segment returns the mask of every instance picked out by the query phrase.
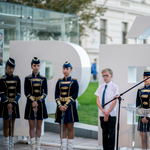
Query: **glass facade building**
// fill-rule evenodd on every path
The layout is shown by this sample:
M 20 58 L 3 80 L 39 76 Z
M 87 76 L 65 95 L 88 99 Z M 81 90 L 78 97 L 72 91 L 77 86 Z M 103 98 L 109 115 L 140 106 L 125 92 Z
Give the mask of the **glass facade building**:
M 79 42 L 79 33 L 78 16 L 74 15 L 57 12 L 27 6 L 6 2 L 1 2 L 0 0 L 0 78 L 4 73 L 5 75 L 5 64 L 6 62 L 9 57 L 9 45 L 11 40 L 33 41 L 46 40 L 53 40 L 64 41 L 78 44 Z M 54 68 L 51 62 L 40 62 L 45 65 L 45 75 L 49 81 L 53 76 L 54 74 Z M 0 129 L 2 129 L 2 119 L 0 119 Z
M 0 61 L 2 57 L 3 58 L 1 67 L 0 68 L 0 76 L 4 73 L 4 69 L 5 63 L 9 56 L 9 44 L 11 40 L 21 40 L 28 41 L 35 40 L 33 41 L 44 40 L 56 40 L 69 42 L 78 44 L 79 42 L 79 33 L 78 16 L 74 15 L 68 14 L 42 9 L 12 3 L 6 2 L 1 2 L 0 0 L 0 30 L 3 34 L 3 48 L 0 49 Z

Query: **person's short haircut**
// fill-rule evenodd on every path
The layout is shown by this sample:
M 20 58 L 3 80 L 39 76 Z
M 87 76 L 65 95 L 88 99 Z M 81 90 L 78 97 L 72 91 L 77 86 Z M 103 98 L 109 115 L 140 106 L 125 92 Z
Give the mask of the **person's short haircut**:
M 94 61 L 98 60 L 96 59 L 95 57 Z
M 0 32 L 1 35 L 4 35 L 2 34 L 4 33 Z
M 103 74 L 105 72 L 109 72 L 110 75 L 113 75 L 113 71 L 109 68 L 105 68 L 107 69 L 103 69 L 101 73 Z

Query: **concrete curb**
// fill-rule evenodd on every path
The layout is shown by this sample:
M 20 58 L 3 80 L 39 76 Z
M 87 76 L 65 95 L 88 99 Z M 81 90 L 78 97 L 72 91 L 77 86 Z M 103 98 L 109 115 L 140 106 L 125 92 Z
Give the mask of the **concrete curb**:
M 89 125 L 80 123 L 75 123 L 74 126 L 75 132 L 75 136 L 80 137 L 95 139 L 98 139 L 98 126 Z M 60 129 L 59 124 L 54 122 L 55 121 L 54 118 L 49 118 L 45 120 L 44 123 L 44 128 L 45 132 L 50 132 L 59 133 Z
M 83 146 L 73 145 L 73 148 L 76 149 L 90 150 L 103 150 L 99 147 L 91 147 Z M 41 145 L 46 146 L 52 146 L 57 147 L 61 147 L 61 144 L 55 143 L 53 143 L 41 142 Z

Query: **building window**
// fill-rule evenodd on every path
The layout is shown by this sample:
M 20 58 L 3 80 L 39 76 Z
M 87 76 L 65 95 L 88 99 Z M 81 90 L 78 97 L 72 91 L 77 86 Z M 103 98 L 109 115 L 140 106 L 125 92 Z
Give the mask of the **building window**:
M 102 19 L 100 21 L 101 34 L 100 37 L 100 44 L 106 44 L 106 25 L 107 21 Z
M 50 77 L 50 69 L 51 68 L 47 67 L 45 69 L 45 75 L 47 78 L 48 80 Z
M 141 0 L 141 3 L 146 3 L 146 1 L 145 0 Z
M 127 44 L 126 33 L 127 35 L 127 23 L 124 23 L 123 21 L 122 26 L 122 44 Z
M 9 44 L 11 40 L 15 40 L 15 29 L 11 28 L 9 29 L 4 29 L 4 34 L 7 36 L 4 36 L 4 40 L 5 44 L 9 45 L 7 44 Z
M 147 44 L 147 40 L 145 39 L 143 39 L 143 44 Z

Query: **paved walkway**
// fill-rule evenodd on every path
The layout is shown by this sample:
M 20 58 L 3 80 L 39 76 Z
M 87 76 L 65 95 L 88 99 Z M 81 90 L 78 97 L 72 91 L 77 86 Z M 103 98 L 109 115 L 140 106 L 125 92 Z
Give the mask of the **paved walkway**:
M 42 141 L 41 150 L 60 150 L 60 141 L 59 134 L 58 134 L 51 132 L 45 132 L 43 136 L 42 137 Z M 97 149 L 101 150 L 101 148 L 102 147 L 98 146 L 98 140 L 85 138 L 75 137 L 74 144 L 74 150 L 84 150 L 82 149 L 86 150 L 90 149 L 93 150 L 97 150 Z M 25 144 L 21 143 L 16 143 L 14 149 L 17 150 L 30 150 L 30 145 Z M 3 139 L 3 135 L 1 134 L 0 135 L 0 150 L 4 150 Z M 1 133 L 3 132 L 0 132 L 0 134 Z
M 60 141 L 59 134 L 51 132 L 45 132 L 43 136 L 42 137 L 42 141 L 41 150 L 61 150 L 60 147 Z M 84 138 L 79 137 L 75 137 L 74 143 L 74 147 L 73 150 L 102 150 L 102 147 L 100 146 L 98 146 L 98 141 L 94 139 Z M 30 145 L 25 144 L 23 143 L 19 143 L 19 142 L 15 144 L 14 149 L 15 150 L 30 150 Z M 0 131 L 0 150 L 4 150 L 3 139 L 2 131 Z M 131 150 L 131 148 L 127 148 L 123 147 L 125 148 L 119 148 L 119 150 Z M 138 149 L 139 148 L 134 148 L 134 150 L 141 150 L 140 148 Z

